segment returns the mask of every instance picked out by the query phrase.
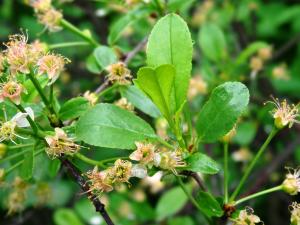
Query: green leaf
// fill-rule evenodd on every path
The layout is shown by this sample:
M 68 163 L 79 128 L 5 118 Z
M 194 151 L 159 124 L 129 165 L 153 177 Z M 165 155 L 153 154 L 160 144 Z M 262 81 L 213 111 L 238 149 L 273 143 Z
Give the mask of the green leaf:
M 59 112 L 59 118 L 64 121 L 64 120 L 68 120 L 77 118 L 81 116 L 90 106 L 90 104 L 88 100 L 86 98 L 82 97 L 77 97 L 67 101 L 67 102 L 63 104 Z
M 226 42 L 224 34 L 222 30 L 215 24 L 209 23 L 205 23 L 201 28 L 199 34 L 199 44 L 202 51 L 205 56 L 211 60 L 217 62 L 223 59 L 226 55 Z
M 99 104 L 87 111 L 84 115 L 80 117 L 76 127 L 76 134 L 78 139 L 83 141 L 88 144 L 103 147 L 116 148 L 127 149 L 131 149 L 135 148 L 135 141 L 141 141 L 147 139 L 155 139 L 156 137 L 154 131 L 150 125 L 143 120 L 132 113 L 116 106 L 111 104 Z
M 88 71 L 95 74 L 100 74 L 102 70 L 102 69 L 99 64 L 98 64 L 96 59 L 94 55 L 95 54 L 91 54 L 91 55 L 87 57 L 86 62 L 86 67 Z
M 242 51 L 236 60 L 236 64 L 238 65 L 241 64 L 246 63 L 249 58 L 250 57 L 254 54 L 259 50 L 259 49 L 270 46 L 267 43 L 259 41 L 252 43 L 251 43 L 247 48 Z
M 156 207 L 156 212 L 157 218 L 158 220 L 162 220 L 166 218 L 167 217 L 171 216 L 178 212 L 186 203 L 188 199 L 186 195 L 180 187 L 176 187 L 171 189 L 164 193 L 164 194 L 159 200 Z
M 54 178 L 57 174 L 61 166 L 61 164 L 60 160 L 56 159 L 52 160 L 51 160 L 48 167 L 48 173 L 51 178 Z
M 121 17 L 114 22 L 110 28 L 109 34 L 108 37 L 108 41 L 109 45 L 113 45 L 119 39 L 121 35 L 125 30 L 127 28 L 132 25 L 139 20 L 145 17 L 150 13 L 148 9 L 137 9 L 125 14 L 125 15 Z
M 220 217 L 223 215 L 223 211 L 219 203 L 211 194 L 207 192 L 199 191 L 199 192 L 196 198 L 197 201 L 199 206 L 204 214 L 209 217 L 215 216 L 216 217 Z
M 103 70 L 108 66 L 111 64 L 115 63 L 119 60 L 118 59 L 113 49 L 106 46 L 100 46 L 95 49 L 93 53 L 94 56 L 96 61 L 102 70 Z
M 204 154 L 200 153 L 196 153 L 186 159 L 187 165 L 186 169 L 195 172 L 199 172 L 205 174 L 214 174 L 218 173 L 220 169 L 218 163 L 212 159 L 208 156 Z
M 238 118 L 246 108 L 248 104 L 249 100 L 249 92 L 246 86 L 239 82 L 227 82 L 221 85 L 220 85 L 214 89 L 209 99 L 205 104 L 199 114 L 198 119 L 196 126 L 200 141 L 205 142 L 212 142 L 216 141 L 227 133 L 232 129 Z
M 189 83 L 190 74 L 192 66 L 191 62 L 192 60 L 192 53 L 193 49 L 191 36 L 186 23 L 181 17 L 175 14 L 170 14 L 160 19 L 154 27 L 149 37 L 147 48 L 147 62 L 149 66 L 156 67 L 163 64 L 171 64 L 175 67 L 176 75 L 175 73 L 174 88 L 175 86 L 174 94 L 175 106 L 176 110 L 180 107 L 185 100 Z
M 74 211 L 75 210 L 65 208 L 61 208 L 61 209 L 56 210 L 54 214 L 54 221 L 56 225 L 84 225 L 80 220 L 77 215 Z
M 24 154 L 24 160 L 19 171 L 20 171 L 20 177 L 24 179 L 24 180 L 28 180 L 32 177 L 33 173 L 34 163 L 34 152 L 36 149 L 36 144 L 33 148 L 32 146 L 24 148 L 24 150 L 29 148 L 33 149 Z
M 143 112 L 147 114 L 152 117 L 156 118 L 161 116 L 159 109 L 155 106 L 153 102 L 138 88 L 134 86 L 124 86 L 120 87 L 122 97 L 124 97 L 128 99 L 134 106 Z
M 90 200 L 86 198 L 80 199 L 82 200 L 77 201 L 74 208 L 76 212 L 84 222 L 88 224 L 92 224 L 94 219 L 102 220 L 102 219 L 99 213 L 95 211 L 95 207 L 94 206 Z
M 173 87 L 173 83 L 175 74 L 175 70 L 173 66 L 165 64 L 167 65 L 162 65 L 158 67 L 154 70 L 154 69 L 148 67 L 144 67 L 139 70 L 137 76 L 137 80 L 135 81 L 138 85 L 152 100 L 159 109 L 164 116 L 169 120 L 171 116 L 171 92 Z

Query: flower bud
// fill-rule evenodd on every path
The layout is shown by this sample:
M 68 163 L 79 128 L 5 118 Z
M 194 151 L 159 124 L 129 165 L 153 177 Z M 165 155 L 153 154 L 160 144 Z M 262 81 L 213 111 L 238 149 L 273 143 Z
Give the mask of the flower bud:
M 258 57 L 264 61 L 269 60 L 272 56 L 272 47 L 268 47 L 270 46 L 259 49 L 258 53 Z
M 291 195 L 296 195 L 299 191 L 300 193 L 300 170 L 298 169 L 296 169 L 292 171 L 294 172 L 289 171 L 289 172 L 286 176 L 286 178 L 282 184 L 282 190 Z
M 117 100 L 114 104 L 125 110 L 133 112 L 134 110 L 134 106 L 129 102 L 127 98 L 123 97 L 121 99 Z
M 291 204 L 289 208 L 291 213 L 291 217 L 290 219 L 291 225 L 299 225 L 300 223 L 300 204 L 296 203 L 298 202 L 293 202 L 292 205 Z

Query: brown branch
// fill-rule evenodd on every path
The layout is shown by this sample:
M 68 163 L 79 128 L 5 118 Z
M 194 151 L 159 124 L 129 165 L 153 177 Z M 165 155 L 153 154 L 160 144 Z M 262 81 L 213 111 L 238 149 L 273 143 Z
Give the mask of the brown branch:
M 124 61 L 125 64 L 128 64 L 134 57 L 134 56 L 144 48 L 148 40 L 148 36 L 146 36 L 142 41 L 138 43 L 134 49 L 128 53 Z
M 276 51 L 275 51 L 273 55 L 272 60 L 276 60 L 286 53 L 288 51 L 295 45 L 300 42 L 300 33 L 297 34 L 297 35 L 293 37 L 287 42 Z
M 79 170 L 67 159 L 61 159 L 61 162 L 63 165 L 68 171 L 70 173 L 77 183 L 81 188 L 84 193 L 87 193 L 88 197 L 92 202 L 94 206 L 96 211 L 99 212 L 105 221 L 107 225 L 114 225 L 114 224 L 105 209 L 105 205 L 95 196 L 89 191 L 91 189 L 90 188 L 86 181 L 82 176 Z
M 189 176 L 194 179 L 201 189 L 206 192 L 207 190 L 207 189 L 199 175 L 197 173 L 190 171 L 184 171 L 180 174 L 186 175 L 184 176 Z

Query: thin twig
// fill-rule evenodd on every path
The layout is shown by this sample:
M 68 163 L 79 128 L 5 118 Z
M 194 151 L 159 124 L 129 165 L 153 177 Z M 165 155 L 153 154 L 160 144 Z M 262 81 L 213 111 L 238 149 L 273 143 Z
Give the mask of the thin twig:
M 207 192 L 207 189 L 199 175 L 197 173 L 190 171 L 183 171 L 181 174 L 192 177 L 203 191 Z
M 128 53 L 124 61 L 125 64 L 127 64 L 132 60 L 134 56 L 144 48 L 148 40 L 148 36 L 146 36 L 142 41 L 138 43 L 134 49 Z
M 98 212 L 101 214 L 107 225 L 114 225 L 114 223 L 112 221 L 105 208 L 105 205 L 95 196 L 90 192 L 90 188 L 88 184 L 84 178 L 82 176 L 79 170 L 67 159 L 61 159 L 61 161 L 64 167 L 65 167 L 75 180 L 79 186 L 80 186 L 84 193 L 87 193 L 88 197 L 92 202 L 97 212 Z
M 104 90 L 109 84 L 108 80 L 104 81 L 94 92 L 96 94 L 98 94 Z
M 273 55 L 272 60 L 276 60 L 286 53 L 288 51 L 295 45 L 300 42 L 300 33 L 297 34 L 297 35 L 293 37 L 287 42 L 276 51 L 275 51 Z

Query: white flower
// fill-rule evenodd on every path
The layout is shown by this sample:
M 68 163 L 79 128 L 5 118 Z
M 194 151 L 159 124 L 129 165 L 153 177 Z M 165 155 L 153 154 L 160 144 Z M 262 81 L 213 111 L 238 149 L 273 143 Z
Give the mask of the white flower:
M 283 183 L 282 186 L 283 190 L 289 194 L 292 195 L 297 195 L 298 192 L 300 192 L 300 169 L 292 169 L 288 168 L 289 172 L 286 176 L 286 178 Z
M 1 121 L 0 124 L 0 142 L 8 140 L 12 141 L 15 145 L 17 143 L 14 141 L 15 137 L 18 137 L 22 139 L 26 139 L 25 138 L 15 133 L 15 128 L 18 127 L 22 128 L 27 127 L 31 126 L 30 125 L 27 119 L 27 116 L 29 116 L 33 119 L 32 120 L 34 119 L 34 115 L 33 111 L 30 107 L 26 107 L 28 108 L 25 108 L 26 113 L 19 112 L 14 116 L 13 116 L 11 120 L 7 121 L 7 118 L 5 111 L 4 112 L 5 119 L 6 121 L 4 122 Z
M 134 165 L 131 169 L 131 176 L 133 177 L 137 177 L 142 179 L 146 177 L 147 175 L 147 170 L 145 166 L 138 164 Z
M 18 127 L 24 128 L 25 127 L 30 127 L 30 125 L 27 119 L 27 115 L 28 116 L 33 120 L 34 120 L 34 114 L 33 110 L 29 107 L 26 107 L 25 109 L 26 113 L 19 112 L 14 116 L 12 117 L 11 121 L 14 121 Z

